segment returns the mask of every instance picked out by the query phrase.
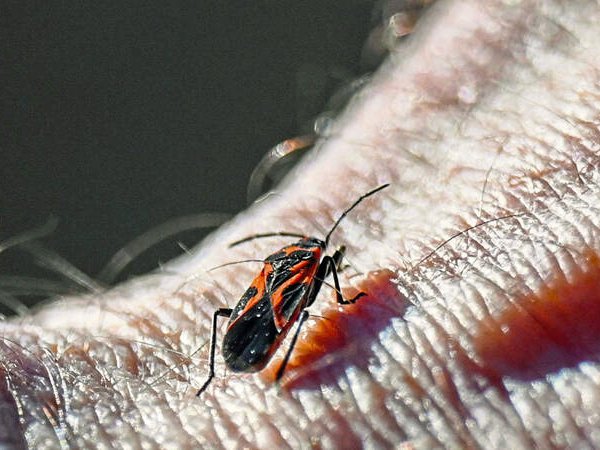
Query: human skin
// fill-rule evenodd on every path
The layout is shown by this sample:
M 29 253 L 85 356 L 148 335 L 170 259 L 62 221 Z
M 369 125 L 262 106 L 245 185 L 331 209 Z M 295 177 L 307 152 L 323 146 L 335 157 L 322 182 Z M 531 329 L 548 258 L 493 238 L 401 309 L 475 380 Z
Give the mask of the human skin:
M 598 238 L 599 61 L 600 5 L 591 1 L 471 1 L 437 2 L 421 24 L 341 118 L 333 135 L 294 170 L 277 192 L 218 230 L 189 255 L 166 266 L 162 273 L 140 278 L 104 293 L 59 301 L 28 317 L 2 323 L 0 442 L 9 447 L 52 447 L 273 448 L 388 448 L 402 444 L 409 448 L 587 448 L 600 447 L 600 373 L 598 362 Z M 383 183 L 392 185 L 356 208 L 332 235 L 331 247 L 346 245 L 349 264 L 341 276 L 342 287 L 357 286 L 368 294 L 354 309 L 337 308 L 332 291 L 325 287 L 314 305 L 297 351 L 279 391 L 265 375 L 231 373 L 217 357 L 216 378 L 199 399 L 194 394 L 206 377 L 211 316 L 216 307 L 232 307 L 261 267 L 253 262 L 208 270 L 225 262 L 266 256 L 287 242 L 284 238 L 259 239 L 231 249 L 226 244 L 253 233 L 284 230 L 322 236 L 343 209 L 363 193 Z

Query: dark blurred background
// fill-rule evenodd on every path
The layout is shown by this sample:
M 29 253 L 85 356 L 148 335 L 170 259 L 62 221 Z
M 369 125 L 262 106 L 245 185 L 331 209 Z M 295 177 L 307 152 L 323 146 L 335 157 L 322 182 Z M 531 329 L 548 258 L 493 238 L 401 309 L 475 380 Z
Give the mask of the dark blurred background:
M 246 185 L 253 167 L 271 146 L 298 133 L 312 111 L 316 114 L 326 99 L 305 101 L 302 94 L 307 78 L 320 95 L 332 90 L 334 82 L 304 75 L 314 73 L 360 75 L 359 56 L 371 26 L 372 0 L 320 1 L 215 1 L 166 2 L 150 0 L 134 7 L 121 2 L 3 2 L 0 36 L 1 111 L 0 136 L 0 241 L 42 224 L 52 215 L 61 219 L 57 230 L 43 242 L 92 277 L 97 274 L 115 251 L 142 232 L 173 217 L 205 211 L 237 212 L 246 206 Z M 146 271 L 182 251 L 173 241 L 156 253 L 150 252 L 127 273 Z M 13 251 L 0 254 L 0 274 L 28 274 L 27 263 L 12 257 Z M 192 246 L 202 235 L 178 237 Z

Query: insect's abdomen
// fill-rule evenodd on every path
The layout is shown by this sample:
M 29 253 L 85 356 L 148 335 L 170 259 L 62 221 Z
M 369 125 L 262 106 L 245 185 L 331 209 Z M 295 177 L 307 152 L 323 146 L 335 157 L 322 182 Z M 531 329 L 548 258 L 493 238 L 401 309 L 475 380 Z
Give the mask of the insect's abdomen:
M 289 285 L 280 296 L 280 313 L 284 314 L 287 319 L 281 328 L 278 328 L 271 296 L 264 292 L 262 297 L 258 301 L 254 299 L 246 300 L 251 294 L 258 295 L 255 288 L 250 287 L 239 303 L 247 306 L 243 310 L 243 314 L 237 315 L 235 310 L 223 341 L 222 352 L 227 365 L 232 370 L 238 372 L 248 372 L 259 371 L 266 365 L 285 337 L 298 316 L 309 288 L 307 284 Z
M 275 326 L 271 306 L 268 298 L 262 298 L 250 312 L 239 317 L 228 329 L 223 341 L 222 350 L 223 356 L 228 367 L 234 372 L 248 372 L 259 371 L 265 366 L 287 332 L 279 333 Z

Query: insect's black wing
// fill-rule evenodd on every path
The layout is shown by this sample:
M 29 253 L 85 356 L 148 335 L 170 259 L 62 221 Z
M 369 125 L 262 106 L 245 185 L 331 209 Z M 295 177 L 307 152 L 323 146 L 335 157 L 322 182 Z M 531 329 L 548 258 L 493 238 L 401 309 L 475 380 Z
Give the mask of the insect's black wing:
M 278 338 L 279 334 L 275 326 L 269 296 L 263 296 L 253 307 L 249 309 L 234 322 L 229 327 L 223 341 L 222 352 L 227 365 L 232 370 L 238 372 L 248 372 L 261 370 L 266 364 L 277 347 Z

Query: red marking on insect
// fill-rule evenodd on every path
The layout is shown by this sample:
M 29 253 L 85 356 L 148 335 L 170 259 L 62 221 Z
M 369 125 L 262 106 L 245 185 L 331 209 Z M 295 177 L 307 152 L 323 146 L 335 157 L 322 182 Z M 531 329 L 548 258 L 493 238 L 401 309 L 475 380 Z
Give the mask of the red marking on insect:
M 381 330 L 388 326 L 392 318 L 402 315 L 406 308 L 407 302 L 398 289 L 395 272 L 384 269 L 371 272 L 354 288 L 343 289 L 344 296 L 350 298 L 361 292 L 368 292 L 360 301 L 342 308 L 328 308 L 321 317 L 315 317 L 309 331 L 300 337 L 294 351 L 294 357 L 288 362 L 285 375 L 281 381 L 283 387 L 290 389 L 299 388 L 310 388 L 336 381 L 349 363 L 357 367 L 366 368 L 372 355 L 371 346 Z M 263 379 L 270 382 L 275 381 L 277 373 L 273 364 L 262 372 Z
M 343 212 L 323 239 L 292 233 L 270 233 L 254 235 L 232 243 L 231 247 L 258 238 L 274 236 L 290 236 L 300 238 L 297 242 L 282 248 L 265 259 L 263 268 L 234 308 L 218 308 L 213 315 L 209 359 L 209 376 L 197 393 L 198 396 L 204 392 L 214 377 L 217 321 L 219 317 L 229 318 L 227 329 L 223 340 L 222 351 L 225 362 L 229 369 L 236 372 L 255 372 L 264 368 L 287 335 L 294 323 L 298 322 L 298 326 L 287 352 L 275 375 L 276 382 L 282 377 L 301 330 L 309 315 L 306 309 L 313 304 L 325 279 L 331 274 L 334 282 L 337 302 L 343 305 L 352 304 L 366 293 L 360 292 L 350 299 L 344 299 L 340 289 L 337 272 L 343 258 L 344 246 L 339 249 L 331 256 L 322 254 L 327 247 L 331 235 L 346 215 L 365 199 L 390 185 L 384 184 L 364 194 Z

